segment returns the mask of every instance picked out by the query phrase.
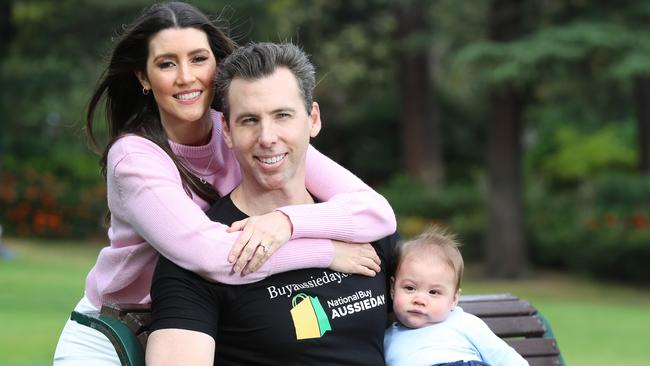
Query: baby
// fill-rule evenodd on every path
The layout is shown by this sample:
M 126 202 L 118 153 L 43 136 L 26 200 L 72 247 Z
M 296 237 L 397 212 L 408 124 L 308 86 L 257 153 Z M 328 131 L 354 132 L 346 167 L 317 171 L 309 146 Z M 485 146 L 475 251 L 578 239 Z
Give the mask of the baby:
M 439 227 L 433 227 L 411 240 L 400 244 L 397 251 L 397 266 L 394 277 L 391 278 L 391 295 L 393 299 L 393 308 L 397 321 L 387 328 L 384 339 L 386 366 L 411 365 L 455 365 L 462 366 L 489 365 L 496 366 L 500 365 L 515 366 L 529 364 L 517 352 L 492 332 L 482 320 L 472 314 L 466 313 L 458 306 L 464 263 L 454 236 Z

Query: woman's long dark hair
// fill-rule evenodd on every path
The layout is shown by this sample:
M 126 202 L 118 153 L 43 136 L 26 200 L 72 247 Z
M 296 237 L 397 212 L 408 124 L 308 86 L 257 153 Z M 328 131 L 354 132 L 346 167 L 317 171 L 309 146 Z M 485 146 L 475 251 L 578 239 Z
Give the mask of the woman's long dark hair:
M 180 173 L 185 191 L 191 196 L 193 191 L 207 202 L 214 202 L 219 196 L 212 185 L 203 183 L 179 159 L 172 151 L 160 119 L 157 105 L 152 95 L 143 95 L 141 85 L 136 77 L 136 71 L 146 73 L 149 41 L 159 31 L 170 28 L 195 28 L 205 32 L 212 51 L 218 63 L 232 52 L 237 45 L 221 29 L 203 13 L 191 5 L 181 2 L 167 2 L 150 6 L 126 29 L 116 43 L 109 62 L 90 100 L 86 118 L 86 128 L 89 139 L 96 149 L 100 150 L 93 128 L 95 111 L 104 96 L 108 131 L 108 143 L 101 155 L 100 164 L 102 173 L 106 178 L 108 151 L 115 141 L 125 134 L 133 134 L 146 138 L 160 146 L 171 158 Z M 218 97 L 211 104 L 217 109 Z

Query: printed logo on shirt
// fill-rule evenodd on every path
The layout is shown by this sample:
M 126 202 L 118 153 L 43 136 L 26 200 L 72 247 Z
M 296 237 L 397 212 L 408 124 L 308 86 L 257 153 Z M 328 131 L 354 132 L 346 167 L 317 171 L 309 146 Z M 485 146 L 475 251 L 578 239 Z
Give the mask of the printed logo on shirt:
M 351 274 L 344 273 L 323 271 L 323 275 L 318 277 L 310 276 L 309 280 L 297 283 L 291 283 L 280 286 L 268 286 L 267 291 L 270 299 L 272 299 L 283 296 L 291 298 L 294 292 L 297 292 L 306 289 L 316 288 L 330 284 L 341 284 L 345 278 L 349 277 Z
M 348 316 L 352 314 L 371 309 L 385 304 L 385 295 L 381 294 L 377 296 L 373 296 L 371 290 L 360 290 L 349 296 L 342 296 L 336 299 L 328 300 L 327 305 L 331 310 L 331 319 Z
M 318 298 L 309 296 L 303 293 L 300 293 L 292 298 L 292 308 L 290 311 L 293 321 L 297 340 L 305 339 L 318 338 L 322 337 L 327 331 L 331 331 L 331 326 L 328 318 Z
M 296 340 L 307 339 L 320 338 L 328 331 L 332 331 L 330 319 L 341 318 L 385 305 L 385 293 L 373 297 L 372 290 L 359 290 L 351 295 L 338 297 L 340 298 L 327 300 L 326 305 L 331 315 L 329 317 L 320 301 L 318 297 L 313 297 L 303 293 L 299 293 L 293 297 L 290 312 L 296 333 Z

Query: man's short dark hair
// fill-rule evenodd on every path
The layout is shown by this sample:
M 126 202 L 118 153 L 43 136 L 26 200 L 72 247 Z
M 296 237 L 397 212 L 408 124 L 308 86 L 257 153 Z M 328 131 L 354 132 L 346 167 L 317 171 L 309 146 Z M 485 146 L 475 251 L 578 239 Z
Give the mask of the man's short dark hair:
M 299 88 L 307 113 L 310 115 L 313 101 L 313 91 L 315 87 L 315 69 L 308 56 L 300 47 L 290 43 L 279 43 L 262 42 L 258 43 L 250 43 L 235 50 L 218 65 L 219 70 L 215 81 L 217 94 L 221 100 L 222 112 L 227 120 L 229 116 L 228 92 L 232 79 L 241 78 L 245 80 L 256 80 L 270 75 L 279 67 L 285 67 L 291 71 L 298 83 Z

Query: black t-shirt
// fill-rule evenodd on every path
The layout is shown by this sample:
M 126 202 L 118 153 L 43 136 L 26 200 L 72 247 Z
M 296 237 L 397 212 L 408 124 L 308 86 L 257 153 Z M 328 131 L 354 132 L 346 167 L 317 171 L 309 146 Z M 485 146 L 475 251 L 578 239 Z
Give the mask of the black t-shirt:
M 277 274 L 255 283 L 236 286 L 210 282 L 189 271 L 183 269 L 161 256 L 154 274 L 151 293 L 153 305 L 151 329 L 176 328 L 199 331 L 214 336 L 216 344 L 215 365 L 383 365 L 383 339 L 390 303 L 388 270 L 392 267 L 392 252 L 396 239 L 395 235 L 372 243 L 382 262 L 382 270 L 374 277 L 347 274 L 320 268 L 298 270 Z M 227 225 L 247 217 L 233 203 L 229 195 L 219 200 L 208 212 L 209 218 Z

